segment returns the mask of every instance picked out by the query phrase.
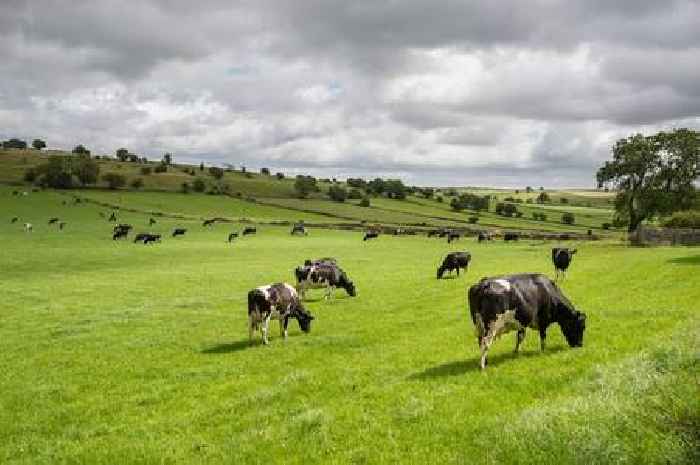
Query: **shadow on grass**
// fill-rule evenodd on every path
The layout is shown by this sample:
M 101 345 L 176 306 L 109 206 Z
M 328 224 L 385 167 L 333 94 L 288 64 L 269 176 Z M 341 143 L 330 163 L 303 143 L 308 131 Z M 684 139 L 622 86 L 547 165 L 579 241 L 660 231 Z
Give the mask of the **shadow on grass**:
M 247 339 L 245 340 L 238 341 L 231 343 L 214 345 L 214 346 L 206 348 L 200 351 L 203 354 L 224 354 L 236 352 L 244 350 L 255 347 L 257 345 L 259 345 L 254 342 L 252 345 Z
M 685 265 L 700 265 L 700 255 L 692 255 L 694 256 L 690 256 L 680 257 L 668 260 L 669 264 L 670 263 Z
M 442 377 L 463 375 L 468 372 L 479 372 L 480 355 L 472 358 L 445 363 L 428 368 L 421 372 L 412 374 L 407 378 L 410 380 L 425 380 Z M 509 352 L 491 355 L 488 358 L 487 371 L 501 363 L 514 359 L 520 359 L 534 357 L 544 357 L 557 353 L 570 348 L 563 346 L 547 348 L 543 353 L 539 350 L 527 351 L 522 351 L 517 354 Z

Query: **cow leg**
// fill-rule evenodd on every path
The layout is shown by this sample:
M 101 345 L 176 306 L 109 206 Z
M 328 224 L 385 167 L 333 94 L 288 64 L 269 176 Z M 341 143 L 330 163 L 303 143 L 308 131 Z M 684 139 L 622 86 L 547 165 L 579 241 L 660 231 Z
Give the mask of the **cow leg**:
M 541 351 L 544 351 L 546 346 L 546 329 L 540 329 L 540 339 Z
M 271 313 L 268 313 L 263 322 L 262 330 L 263 336 L 262 335 L 263 340 L 263 344 L 267 345 L 268 343 L 268 337 L 269 323 L 271 315 Z
M 288 335 L 288 331 L 287 331 L 289 319 L 289 317 L 288 315 L 284 317 L 283 322 L 281 319 L 280 321 L 280 325 L 283 325 L 283 336 L 285 340 L 287 339 Z
M 522 343 L 525 338 L 525 330 L 526 329 L 522 328 L 518 330 L 516 336 L 516 345 L 514 351 L 514 353 L 518 353 L 520 344 Z
M 253 315 L 251 314 L 249 314 L 248 322 L 249 330 L 249 341 L 252 345 L 253 341 L 254 325 L 253 319 Z
M 456 268 L 457 275 L 459 278 L 460 271 L 459 267 Z
M 493 337 L 489 334 L 482 338 L 480 342 L 481 355 L 480 366 L 483 371 L 486 367 L 487 363 L 487 354 L 490 347 L 493 341 Z

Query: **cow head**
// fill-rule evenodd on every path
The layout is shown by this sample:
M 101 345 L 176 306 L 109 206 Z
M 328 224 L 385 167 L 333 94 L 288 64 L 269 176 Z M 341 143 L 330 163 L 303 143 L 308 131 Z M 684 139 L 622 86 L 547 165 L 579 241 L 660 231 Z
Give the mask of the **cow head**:
M 570 347 L 581 347 L 583 344 L 583 336 L 585 328 L 586 317 L 585 313 L 575 311 L 560 321 L 559 324 L 566 339 Z
M 356 296 L 356 289 L 354 283 L 351 281 L 346 279 L 344 287 L 348 294 L 349 295 L 353 297 Z
M 311 321 L 315 319 L 300 303 L 295 304 L 291 312 L 291 316 L 297 319 L 299 326 L 302 331 L 306 333 L 310 332 L 311 325 Z
M 437 271 L 437 279 L 441 279 L 443 274 L 445 270 L 445 268 L 444 266 L 440 266 Z
M 295 270 L 295 274 L 297 282 L 298 283 L 300 283 L 308 279 L 312 269 L 310 266 L 305 266 L 301 267 L 297 267 Z

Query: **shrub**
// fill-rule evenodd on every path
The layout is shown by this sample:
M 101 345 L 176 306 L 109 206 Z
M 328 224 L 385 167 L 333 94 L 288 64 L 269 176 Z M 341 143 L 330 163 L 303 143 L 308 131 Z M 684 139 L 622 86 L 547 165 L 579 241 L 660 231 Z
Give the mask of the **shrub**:
M 355 188 L 354 188 L 349 191 L 348 196 L 349 199 L 361 199 L 364 197 L 363 196 L 360 190 Z
M 602 224 L 602 229 L 607 230 L 609 230 L 611 227 L 612 226 L 611 223 L 607 222 L 603 223 Z
M 369 207 L 370 205 L 370 199 L 367 197 L 365 197 L 360 201 L 359 206 L 364 207 Z
M 156 166 L 153 171 L 156 173 L 163 173 L 167 172 L 168 169 L 166 164 L 162 163 L 157 165 Z
M 23 177 L 26 182 L 32 183 L 36 180 L 38 175 L 35 169 L 33 168 L 27 168 L 29 169 L 25 170 L 24 175 Z
M 671 228 L 687 228 L 700 229 L 700 211 L 696 210 L 688 210 L 684 211 L 675 212 L 672 216 L 663 222 L 663 226 Z
M 468 218 L 468 222 L 471 224 L 475 224 L 478 223 L 479 219 L 480 218 L 476 216 L 472 216 Z
M 313 176 L 308 176 L 298 175 L 295 181 L 294 188 L 300 198 L 306 198 L 312 192 L 318 191 L 317 181 Z
M 278 180 L 281 180 L 285 178 L 285 175 L 281 172 L 277 172 L 276 175 L 275 175 Z
M 568 198 L 563 197 L 561 198 L 560 199 L 560 203 L 563 204 L 568 204 L 569 202 Z
M 130 184 L 131 188 L 135 189 L 139 189 L 143 187 L 144 183 L 142 178 L 135 178 Z
M 193 190 L 196 192 L 204 192 L 206 188 L 206 184 L 204 180 L 200 178 L 198 178 L 193 181 L 192 186 Z
M 536 201 L 536 202 L 542 204 L 546 203 L 550 201 L 550 197 L 546 192 L 542 192 L 537 196 Z M 541 187 L 540 190 L 542 189 Z
M 563 224 L 566 224 L 571 225 L 575 224 L 575 218 L 574 214 L 569 212 L 566 212 L 562 214 L 561 220 Z
M 218 180 L 220 180 L 224 175 L 224 171 L 222 168 L 216 167 L 210 167 L 208 171 L 211 176 Z
M 142 167 L 140 171 L 142 175 L 147 176 L 151 174 L 152 172 L 152 168 L 150 167 Z
M 438 196 L 437 195 L 436 200 L 438 203 L 442 203 L 444 202 L 444 198 L 442 196 Z
M 78 144 L 72 151 L 72 153 L 79 155 L 85 155 L 89 156 L 90 154 L 90 150 L 86 149 L 82 144 Z
M 46 143 L 43 140 L 39 139 L 34 139 L 32 143 L 32 147 L 37 150 L 40 150 L 46 147 Z
M 12 139 L 7 140 L 2 143 L 3 148 L 8 149 L 12 148 L 19 149 L 27 149 L 27 142 L 16 138 L 12 138 Z
M 345 188 L 341 186 L 337 185 L 332 185 L 328 190 L 328 195 L 331 200 L 338 202 L 344 202 L 348 196 Z
M 102 180 L 106 182 L 110 190 L 111 189 L 116 189 L 122 187 L 126 184 L 126 178 L 122 175 L 114 173 L 108 173 L 102 176 Z

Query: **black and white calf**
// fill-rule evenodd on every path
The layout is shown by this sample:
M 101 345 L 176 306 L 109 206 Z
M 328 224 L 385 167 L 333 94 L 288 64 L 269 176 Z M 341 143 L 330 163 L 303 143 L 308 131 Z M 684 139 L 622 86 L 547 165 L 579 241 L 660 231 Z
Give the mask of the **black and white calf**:
M 505 233 L 504 236 L 504 240 L 505 242 L 514 241 L 518 241 L 519 237 L 519 234 L 517 233 Z
M 126 238 L 128 235 L 129 231 L 133 228 L 131 225 L 127 224 L 119 224 L 114 227 L 113 232 L 113 240 L 116 240 L 122 238 L 122 237 Z
M 233 232 L 229 234 L 228 238 L 228 242 L 230 243 L 239 236 L 237 232 Z
M 450 243 L 453 241 L 457 240 L 461 237 L 459 233 L 453 232 L 449 232 L 447 238 L 448 238 L 447 242 Z
M 482 279 L 468 290 L 468 298 L 471 317 L 474 324 L 481 353 L 480 365 L 483 370 L 486 366 L 488 349 L 497 337 L 511 331 L 517 331 L 515 350 L 516 354 L 525 336 L 525 328 L 538 329 L 540 336 L 541 350 L 545 349 L 546 330 L 551 323 L 558 323 L 570 347 L 579 347 L 583 345 L 583 334 L 585 329 L 586 315 L 576 310 L 572 304 L 549 278 L 541 274 L 518 274 Z
M 478 237 L 478 242 L 482 242 L 491 240 L 491 238 L 489 234 L 484 232 L 479 232 Z
M 437 273 L 437 279 L 441 279 L 445 271 L 447 271 L 451 274 L 455 269 L 457 272 L 458 277 L 460 268 L 467 270 L 471 257 L 470 252 L 452 252 L 447 255 L 444 259 L 442 265 L 438 268 Z
M 245 227 L 242 233 L 243 236 L 257 233 L 257 229 L 254 227 Z
M 307 233 L 303 224 L 294 224 L 290 234 L 293 235 L 298 234 L 303 235 L 307 235 Z
M 566 272 L 570 264 L 574 254 L 576 255 L 577 249 L 560 248 L 552 248 L 552 261 L 555 267 L 555 279 L 558 280 L 560 276 L 564 279 L 566 276 Z
M 353 298 L 356 294 L 356 289 L 353 282 L 349 279 L 346 273 L 336 264 L 332 262 L 321 262 L 316 264 L 307 265 L 295 268 L 295 274 L 297 283 L 296 287 L 300 293 L 303 301 L 307 289 L 326 288 L 325 299 L 329 299 L 333 294 L 336 287 L 340 287 L 346 290 L 347 294 Z
M 143 239 L 143 244 L 146 245 L 152 242 L 154 243 L 156 242 L 160 242 L 161 238 L 161 234 L 146 234 L 144 238 Z
M 24 223 L 24 231 L 27 232 L 33 232 L 33 225 L 30 223 Z
M 368 241 L 366 240 L 374 239 L 379 237 L 379 233 L 378 232 L 370 231 L 371 232 L 366 232 L 364 236 L 363 241 Z
M 268 343 L 269 320 L 274 318 L 280 322 L 280 333 L 286 340 L 289 317 L 297 319 L 301 330 L 308 333 L 310 329 L 311 322 L 314 318 L 303 306 L 294 287 L 286 283 L 277 283 L 252 289 L 248 294 L 249 339 L 252 344 L 254 331 L 261 328 L 263 345 Z
M 187 230 L 188 229 L 182 228 L 177 228 L 173 230 L 172 237 L 180 236 L 184 236 L 186 234 Z

